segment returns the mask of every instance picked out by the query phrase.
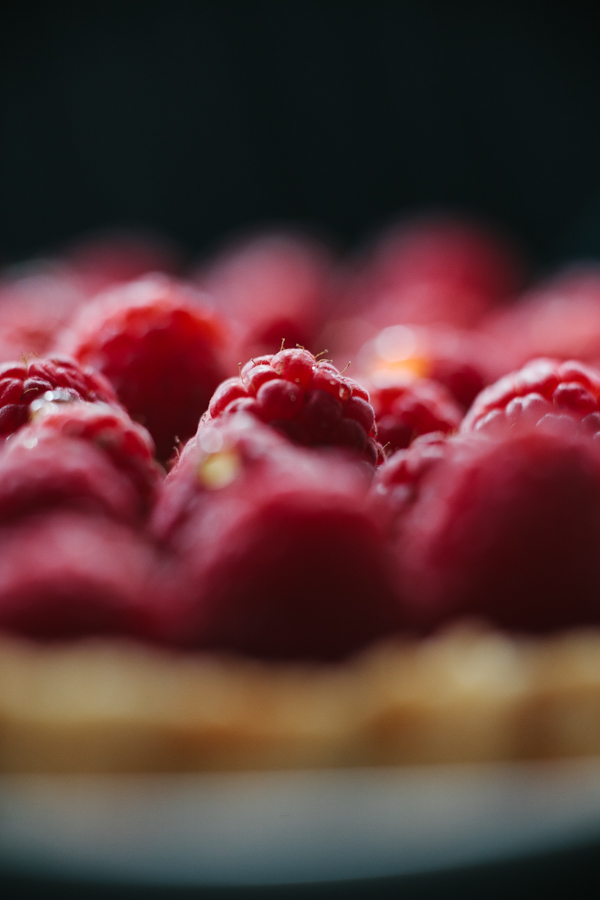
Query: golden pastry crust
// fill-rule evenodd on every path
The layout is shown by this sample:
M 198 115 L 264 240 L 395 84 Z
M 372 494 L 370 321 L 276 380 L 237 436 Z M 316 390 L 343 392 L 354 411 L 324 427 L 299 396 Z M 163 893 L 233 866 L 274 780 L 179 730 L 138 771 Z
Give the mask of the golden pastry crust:
M 516 639 L 473 625 L 460 625 L 427 641 L 399 641 L 380 645 L 339 666 L 274 664 L 208 655 L 175 654 L 140 645 L 98 640 L 59 646 L 41 646 L 6 638 L 0 640 L 0 772 L 153 772 L 382 765 L 548 758 L 600 754 L 600 630 L 577 631 L 538 639 Z

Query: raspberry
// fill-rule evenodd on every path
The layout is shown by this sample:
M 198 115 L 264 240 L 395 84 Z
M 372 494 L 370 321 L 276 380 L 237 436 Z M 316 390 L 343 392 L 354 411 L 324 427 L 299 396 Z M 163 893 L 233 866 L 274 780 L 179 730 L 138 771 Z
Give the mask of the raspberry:
M 264 422 L 273 426 L 297 443 L 307 446 L 334 446 L 348 449 L 359 454 L 374 465 L 382 459 L 381 446 L 377 440 L 373 412 L 367 391 L 351 379 L 345 377 L 330 363 L 318 360 L 306 350 L 298 348 L 281 351 L 273 356 L 265 356 L 252 360 L 243 367 L 239 378 L 229 379 L 218 388 L 210 402 L 208 416 L 203 417 L 201 428 L 218 418 L 242 410 L 253 414 Z
M 138 516 L 143 520 L 153 507 L 164 472 L 154 459 L 154 446 L 150 435 L 144 428 L 131 420 L 123 409 L 105 404 L 77 402 L 63 404 L 38 400 L 32 406 L 33 423 L 21 432 L 23 445 L 54 435 L 86 442 L 98 448 L 108 458 L 115 469 L 124 474 L 135 489 L 138 500 Z
M 442 384 L 447 389 L 458 404 L 466 410 L 484 387 L 506 371 L 506 356 L 503 349 L 486 336 L 448 327 L 425 328 L 403 325 L 395 325 L 383 329 L 372 339 L 363 345 L 358 354 L 358 367 L 369 384 L 381 388 L 409 384 L 421 378 L 427 378 Z
M 307 238 L 293 234 L 279 233 L 266 233 L 232 246 L 210 263 L 207 269 L 198 275 L 199 283 L 216 301 L 233 323 L 236 335 L 238 359 L 245 359 L 266 353 L 273 353 L 281 344 L 282 338 L 289 345 L 313 345 L 331 289 L 331 262 L 325 249 Z
M 459 617 L 479 617 L 509 631 L 541 633 L 569 627 L 600 624 L 600 566 L 597 555 L 600 544 L 600 456 L 594 445 L 573 434 L 551 433 L 534 427 L 504 432 L 499 440 L 482 440 L 473 435 L 449 442 L 449 453 L 421 480 L 419 495 L 405 517 L 396 543 L 404 589 L 412 599 L 415 621 L 426 631 Z
M 461 424 L 461 431 L 466 433 L 484 429 L 513 425 L 527 421 L 535 425 L 543 419 L 550 425 L 552 417 L 569 415 L 579 423 L 581 429 L 592 434 L 600 431 L 599 415 L 600 372 L 578 361 L 559 362 L 551 359 L 538 359 L 530 362 L 517 372 L 510 373 L 488 387 L 478 396 Z
M 20 359 L 25 356 L 46 354 L 57 333 L 70 320 L 78 306 L 84 302 L 85 298 L 78 281 L 69 270 L 56 262 L 35 261 L 24 266 L 14 267 L 0 281 L 0 362 Z
M 8 523 L 43 510 L 64 507 L 105 515 L 133 526 L 142 525 L 143 517 L 139 493 L 128 474 L 118 469 L 102 449 L 89 442 L 41 431 L 34 426 L 25 428 L 9 441 L 0 455 L 0 522 Z
M 5 363 L 0 367 L 0 436 L 7 437 L 28 421 L 31 404 L 39 398 L 45 396 L 58 401 L 83 400 L 117 404 L 117 400 L 112 387 L 101 375 L 90 368 L 81 366 L 71 359 L 60 357 L 54 357 L 47 359 Z
M 490 317 L 484 325 L 487 332 L 506 347 L 511 360 L 507 370 L 521 366 L 529 360 L 538 357 L 550 357 L 564 360 L 576 358 L 596 365 L 600 365 L 600 266 L 575 266 L 565 270 L 552 279 L 524 295 L 518 303 Z
M 137 534 L 121 524 L 74 512 L 56 511 L 50 514 L 30 517 L 8 527 L 0 526 L 0 629 L 38 640 L 65 640 L 101 634 L 143 636 L 152 630 L 153 556 L 151 548 Z
M 174 282 L 155 275 L 115 289 L 85 308 L 70 330 L 62 335 L 61 345 L 81 362 L 95 367 L 111 382 L 120 400 L 133 418 L 141 422 L 150 432 L 156 444 L 158 459 L 166 462 L 173 452 L 177 439 L 183 441 L 194 433 L 200 416 L 207 407 L 212 394 L 225 375 L 220 355 L 223 338 L 221 328 L 213 314 L 194 300 L 197 295 Z
M 161 237 L 123 231 L 115 231 L 80 240 L 68 247 L 64 256 L 66 263 L 88 296 L 93 296 L 117 284 L 131 281 L 149 273 L 161 272 L 175 275 L 180 268 L 179 252 L 171 243 Z
M 482 362 L 482 358 L 477 359 L 467 353 L 465 358 L 461 358 L 460 353 L 454 354 L 450 352 L 446 355 L 442 350 L 438 356 L 431 359 L 430 371 L 430 378 L 445 386 L 455 400 L 463 410 L 467 410 L 477 395 L 491 379 L 490 368 Z M 498 359 L 492 350 L 494 358 L 491 370 L 495 375 L 498 370 L 507 371 L 502 360 L 498 366 Z M 484 350 L 481 342 L 478 350 Z
M 293 449 L 283 435 L 265 426 L 252 416 L 243 414 L 238 416 L 226 417 L 206 424 L 186 445 L 164 483 L 152 519 L 152 527 L 159 541 L 169 543 L 182 522 L 204 506 L 212 491 L 220 491 L 242 478 L 276 468 L 279 473 L 287 473 L 289 466 L 298 466 L 298 457 L 285 452 Z
M 421 379 L 407 385 L 371 389 L 371 400 L 376 417 L 378 438 L 384 446 L 388 455 L 397 450 L 406 448 L 418 436 L 433 432 L 448 433 L 457 429 L 463 417 L 462 412 L 449 393 L 441 384 L 425 379 Z
M 297 448 L 248 417 L 235 417 L 205 428 L 188 445 L 168 478 L 154 517 L 155 532 L 176 553 L 185 574 L 186 589 L 176 602 L 171 626 L 174 641 L 190 647 L 235 652 L 267 659 L 340 659 L 365 647 L 370 642 L 401 630 L 404 619 L 392 584 L 383 529 L 368 507 L 367 483 L 360 469 L 347 462 Z
M 417 218 L 391 228 L 377 240 L 364 260 L 352 274 L 348 301 L 360 309 L 368 320 L 380 328 L 401 323 L 428 325 L 444 323 L 461 327 L 470 327 L 477 324 L 492 305 L 514 294 L 522 282 L 522 266 L 511 247 L 496 235 L 481 226 L 442 215 Z

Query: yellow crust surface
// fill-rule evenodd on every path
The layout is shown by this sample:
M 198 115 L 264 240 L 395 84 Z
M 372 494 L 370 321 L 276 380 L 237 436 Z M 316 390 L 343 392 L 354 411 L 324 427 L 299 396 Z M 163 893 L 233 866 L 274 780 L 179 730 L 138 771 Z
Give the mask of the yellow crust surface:
M 173 654 L 135 644 L 95 641 L 59 646 L 40 646 L 5 638 L 0 639 L 0 772 L 149 772 L 320 767 L 460 762 L 564 757 L 600 754 L 600 631 L 578 631 L 540 639 L 520 640 L 466 624 L 426 641 L 400 641 L 377 646 L 354 660 L 339 666 L 269 664 L 216 656 Z

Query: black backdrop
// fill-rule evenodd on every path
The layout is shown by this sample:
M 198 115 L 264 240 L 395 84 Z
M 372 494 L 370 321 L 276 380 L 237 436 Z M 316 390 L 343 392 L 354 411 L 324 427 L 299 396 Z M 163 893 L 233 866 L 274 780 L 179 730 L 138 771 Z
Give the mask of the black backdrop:
M 180 241 L 192 254 L 202 252 L 230 231 L 261 222 L 294 220 L 321 227 L 349 245 L 396 212 L 437 204 L 488 216 L 513 233 L 543 265 L 567 254 L 600 253 L 600 123 L 600 30 L 586 3 L 514 2 L 317 2 L 106 2 L 87 1 L 76 8 L 54 4 L 8 3 L 0 16 L 0 253 L 6 261 L 45 251 L 87 230 L 117 225 L 155 228 Z

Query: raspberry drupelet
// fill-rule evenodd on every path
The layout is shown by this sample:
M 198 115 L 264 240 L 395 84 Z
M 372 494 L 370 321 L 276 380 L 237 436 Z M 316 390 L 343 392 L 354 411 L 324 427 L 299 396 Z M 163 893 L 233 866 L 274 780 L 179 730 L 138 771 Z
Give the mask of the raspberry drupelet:
M 371 402 L 375 412 L 378 438 L 384 447 L 388 456 L 398 450 L 406 448 L 416 438 L 422 435 L 435 432 L 449 433 L 457 430 L 464 414 L 444 386 L 434 381 L 426 379 L 419 379 L 411 383 L 380 388 L 370 388 Z
M 476 399 L 461 424 L 461 433 L 501 428 L 527 422 L 534 424 L 543 422 L 546 426 L 560 425 L 560 418 L 567 416 L 575 419 L 581 431 L 593 435 L 600 433 L 600 371 L 578 361 L 571 360 L 564 362 L 543 358 L 530 361 L 521 369 L 505 376 L 484 390 Z
M 178 439 L 184 441 L 193 434 L 214 390 L 227 374 L 221 356 L 224 340 L 223 326 L 206 303 L 206 298 L 184 285 L 162 276 L 149 276 L 107 292 L 85 307 L 69 329 L 63 333 L 59 341 L 61 348 L 83 363 L 94 366 L 108 379 L 131 416 L 146 427 L 154 439 L 159 460 L 165 462 L 171 457 Z
M 374 465 L 383 460 L 381 444 L 377 440 L 374 411 L 367 390 L 352 379 L 348 378 L 328 361 L 321 361 L 303 348 L 283 349 L 277 354 L 253 358 L 241 368 L 239 377 L 229 379 L 221 384 L 211 399 L 208 411 L 200 424 L 200 429 L 217 418 L 243 410 L 282 432 L 293 441 L 304 446 L 330 446 L 344 448 L 357 453 Z
M 69 358 L 56 356 L 46 359 L 5 363 L 0 367 L 0 438 L 9 436 L 28 421 L 31 404 L 47 394 L 49 399 L 61 401 L 79 400 L 92 402 L 99 401 L 108 404 L 118 404 L 117 398 L 110 384 L 100 373 Z

